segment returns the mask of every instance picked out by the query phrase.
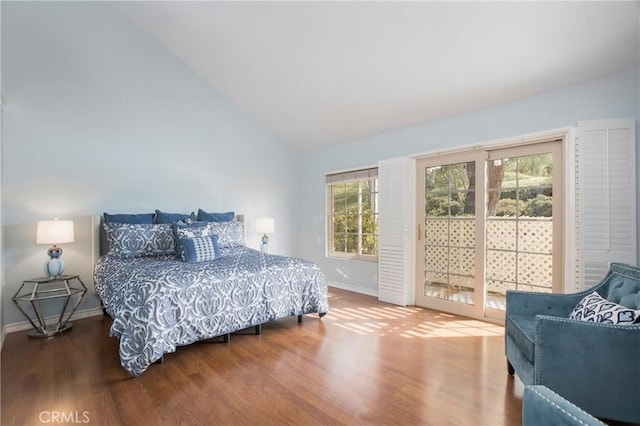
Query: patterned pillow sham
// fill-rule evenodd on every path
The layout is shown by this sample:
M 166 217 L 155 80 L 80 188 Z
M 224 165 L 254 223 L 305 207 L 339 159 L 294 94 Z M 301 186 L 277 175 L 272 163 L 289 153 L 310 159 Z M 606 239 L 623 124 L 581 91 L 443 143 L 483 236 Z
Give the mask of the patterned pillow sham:
M 208 225 L 211 235 L 217 235 L 218 239 L 218 243 L 221 248 L 226 247 L 243 246 L 245 245 L 244 238 L 244 228 L 242 222 L 209 222 Z
M 595 291 L 584 297 L 576 306 L 568 318 L 586 321 L 614 324 L 625 325 L 640 323 L 640 310 L 635 310 L 619 305 L 604 298 Z
M 186 262 L 191 263 L 210 261 L 219 259 L 221 256 L 218 243 L 218 239 L 216 235 L 209 235 L 209 236 L 190 238 L 181 238 L 179 241 L 181 249 L 180 250 L 182 260 Z
M 120 257 L 134 257 L 157 256 L 176 255 L 176 241 L 171 224 L 136 224 L 114 223 L 105 223 L 104 227 L 108 244 L 108 253 Z

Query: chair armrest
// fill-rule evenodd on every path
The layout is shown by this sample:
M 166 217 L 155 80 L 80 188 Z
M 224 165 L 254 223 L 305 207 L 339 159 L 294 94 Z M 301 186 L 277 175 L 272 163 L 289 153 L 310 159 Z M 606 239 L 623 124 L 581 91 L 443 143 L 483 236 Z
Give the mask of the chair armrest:
M 636 422 L 640 421 L 640 405 L 638 401 L 637 387 L 640 380 L 640 325 L 619 325 L 598 323 L 538 315 L 536 319 L 534 377 L 534 384 L 545 385 L 564 397 L 597 417 L 611 418 L 614 412 L 617 420 Z
M 543 385 L 525 386 L 523 397 L 523 406 L 522 410 L 523 426 L 570 425 L 597 425 L 605 426 L 605 424 L 549 389 Z
M 512 315 L 532 317 L 536 315 L 543 315 L 563 317 L 568 317 L 573 309 L 577 304 L 587 293 L 559 294 L 538 293 L 519 291 L 507 291 L 506 298 L 506 316 Z

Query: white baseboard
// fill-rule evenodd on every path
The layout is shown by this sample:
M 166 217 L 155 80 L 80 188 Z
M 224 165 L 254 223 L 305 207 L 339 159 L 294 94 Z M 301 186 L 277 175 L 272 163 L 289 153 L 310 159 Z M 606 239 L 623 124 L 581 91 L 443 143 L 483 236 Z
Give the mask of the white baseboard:
M 327 282 L 328 286 L 353 292 L 367 295 L 375 297 L 378 297 L 378 293 L 377 289 L 373 289 L 337 282 L 335 281 Z
M 2 331 L 2 341 L 4 344 L 4 339 L 7 333 L 12 333 L 20 331 L 32 329 L 32 327 L 29 321 L 24 321 L 5 325 Z M 76 311 L 72 316 L 71 321 L 90 317 L 103 315 L 103 310 L 99 307 L 80 311 Z M 58 319 L 58 315 L 54 315 L 45 318 L 46 324 L 56 323 Z

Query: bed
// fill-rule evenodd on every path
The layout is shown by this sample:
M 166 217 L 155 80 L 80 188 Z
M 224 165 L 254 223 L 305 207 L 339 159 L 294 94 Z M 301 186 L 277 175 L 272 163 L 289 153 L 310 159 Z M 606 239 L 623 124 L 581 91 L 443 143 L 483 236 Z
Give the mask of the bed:
M 120 339 L 119 353 L 122 367 L 132 376 L 139 376 L 153 363 L 161 359 L 164 354 L 174 352 L 177 347 L 220 336 L 292 315 L 317 313 L 322 317 L 329 309 L 325 277 L 317 265 L 307 260 L 263 253 L 245 246 L 243 224 L 236 221 L 205 221 L 158 223 L 157 212 L 152 223 L 130 223 L 114 222 L 105 214 L 104 228 L 108 250 L 97 259 L 94 270 L 95 288 L 107 314 L 113 318 L 110 334 Z

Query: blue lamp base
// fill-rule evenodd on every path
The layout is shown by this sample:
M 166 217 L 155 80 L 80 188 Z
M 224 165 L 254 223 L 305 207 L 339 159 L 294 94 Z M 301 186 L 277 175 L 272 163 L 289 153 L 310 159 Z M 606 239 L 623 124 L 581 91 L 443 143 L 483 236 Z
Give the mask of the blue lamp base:
M 45 264 L 45 271 L 49 277 L 56 277 L 61 275 L 64 270 L 64 263 L 61 257 L 63 250 L 55 245 L 48 249 L 47 253 L 51 259 Z
M 267 235 L 265 233 L 262 238 L 261 252 L 264 253 L 268 253 L 268 243 L 269 239 Z

